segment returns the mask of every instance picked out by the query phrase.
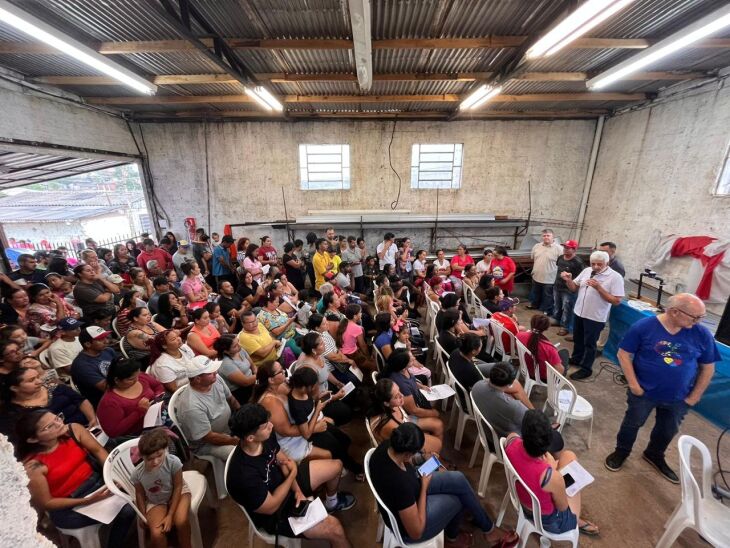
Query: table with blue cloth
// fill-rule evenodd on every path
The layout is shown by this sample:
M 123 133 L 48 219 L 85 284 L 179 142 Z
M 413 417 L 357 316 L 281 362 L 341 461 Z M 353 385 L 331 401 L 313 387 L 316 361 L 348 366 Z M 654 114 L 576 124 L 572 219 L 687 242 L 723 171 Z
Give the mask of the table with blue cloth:
M 730 428 L 730 370 L 730 346 L 715 341 L 722 359 L 715 364 L 716 369 L 714 377 L 699 403 L 692 409 L 721 428 Z M 630 326 L 645 317 L 655 315 L 654 312 L 636 309 L 632 307 L 624 300 L 620 305 L 612 308 L 609 321 L 610 329 L 610 334 L 603 351 L 603 356 L 617 364 L 618 364 L 617 353 L 620 342 Z

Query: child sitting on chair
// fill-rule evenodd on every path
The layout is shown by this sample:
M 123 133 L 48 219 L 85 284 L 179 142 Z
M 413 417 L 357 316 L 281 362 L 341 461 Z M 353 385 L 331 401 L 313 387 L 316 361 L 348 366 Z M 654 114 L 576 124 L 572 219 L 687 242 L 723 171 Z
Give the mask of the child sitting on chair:
M 131 474 L 131 482 L 135 486 L 137 507 L 145 514 L 153 548 L 165 548 L 167 544 L 167 536 L 174 524 L 177 534 L 178 545 L 183 548 L 191 548 L 191 530 L 188 516 L 191 500 L 190 490 L 183 480 L 182 463 L 177 457 L 168 453 L 169 437 L 163 428 L 158 428 L 145 432 L 139 437 L 138 450 L 143 460 Z

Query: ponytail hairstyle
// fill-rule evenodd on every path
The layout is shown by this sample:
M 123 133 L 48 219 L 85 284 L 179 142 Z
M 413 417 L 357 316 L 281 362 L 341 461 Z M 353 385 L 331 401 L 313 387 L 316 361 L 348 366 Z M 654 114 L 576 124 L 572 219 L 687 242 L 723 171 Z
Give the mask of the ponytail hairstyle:
M 341 348 L 343 344 L 343 336 L 350 321 L 362 311 L 361 305 L 355 304 L 349 304 L 345 310 L 344 317 L 340 321 L 335 336 L 335 341 L 338 347 Z
M 372 410 L 368 415 L 372 417 L 376 416 L 381 417 L 374 426 L 373 431 L 375 433 L 380 431 L 384 425 L 388 423 L 393 417 L 393 413 L 392 408 L 386 404 L 392 399 L 392 395 L 394 382 L 388 378 L 381 378 L 375 385 L 373 389 L 373 403 Z
M 550 323 L 548 315 L 537 314 L 532 316 L 530 324 L 531 330 L 531 335 L 526 346 L 532 355 L 533 361 L 537 363 L 539 360 L 538 354 L 539 342 L 541 340 L 548 340 L 544 333 L 548 329 L 550 328 Z
M 251 402 L 256 403 L 258 402 L 267 390 L 269 386 L 269 379 L 274 376 L 273 372 L 274 364 L 279 363 L 275 361 L 258 366 L 255 382 L 252 393 Z

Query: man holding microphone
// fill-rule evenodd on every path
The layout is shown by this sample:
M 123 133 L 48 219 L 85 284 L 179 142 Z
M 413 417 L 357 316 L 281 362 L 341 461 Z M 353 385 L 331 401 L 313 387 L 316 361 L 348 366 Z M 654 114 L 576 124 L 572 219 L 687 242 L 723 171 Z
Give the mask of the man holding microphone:
M 628 407 L 618 433 L 615 451 L 606 458 L 605 467 L 612 471 L 618 471 L 630 454 L 639 430 L 644 424 L 652 411 L 656 409 L 656 422 L 643 458 L 671 483 L 679 484 L 678 476 L 665 462 L 665 451 L 677 432 L 688 409 L 698 403 L 714 374 L 714 364 L 720 356 L 711 332 L 699 323 L 705 315 L 705 304 L 695 295 L 682 293 L 669 298 L 666 311 L 658 315 L 645 318 L 632 325 L 619 345 L 618 359 L 628 383 L 627 398 Z

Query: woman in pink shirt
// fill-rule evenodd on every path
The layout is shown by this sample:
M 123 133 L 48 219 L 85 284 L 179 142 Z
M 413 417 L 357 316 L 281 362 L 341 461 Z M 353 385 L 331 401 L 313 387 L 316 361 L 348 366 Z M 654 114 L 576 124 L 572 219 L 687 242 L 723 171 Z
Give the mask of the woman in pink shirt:
M 534 314 L 531 319 L 530 331 L 520 331 L 514 335 L 530 351 L 531 355 L 526 356 L 526 364 L 530 374 L 534 379 L 534 358 L 538 362 L 540 377 L 544 383 L 547 379 L 547 369 L 544 362 L 550 363 L 559 373 L 563 374 L 569 358 L 569 351 L 563 348 L 559 353 L 556 348 L 544 334 L 550 327 L 550 322 L 549 317 L 542 314 Z
M 549 419 L 540 411 L 535 409 L 526 411 L 521 424 L 521 436 L 515 433 L 508 435 L 505 453 L 518 475 L 536 497 L 540 504 L 542 526 L 548 532 L 558 534 L 570 531 L 578 527 L 581 533 L 594 537 L 599 534 L 599 529 L 595 524 L 580 518 L 581 506 L 581 492 L 568 497 L 564 477 L 559 471 L 577 458 L 572 451 L 562 450 L 562 440 L 552 426 Z M 517 483 L 517 492 L 520 502 L 528 517 L 532 517 L 532 500 L 522 485 Z
M 372 359 L 366 342 L 364 336 L 364 330 L 360 323 L 362 316 L 362 310 L 360 305 L 355 304 L 351 304 L 346 307 L 343 320 L 341 320 L 336 333 L 335 342 L 345 356 L 355 361 L 358 366 L 370 370 L 375 370 L 375 365 Z
M 150 406 L 156 398 L 163 396 L 165 392 L 164 386 L 152 376 L 140 372 L 139 363 L 133 360 L 123 359 L 117 359 L 110 364 L 107 374 L 107 389 L 100 401 L 97 410 L 97 417 L 102 428 L 111 438 L 115 437 L 140 434 L 143 428 L 144 418 Z
M 203 307 L 208 301 L 208 297 L 209 293 L 207 288 L 200 279 L 200 268 L 197 262 L 183 262 L 180 267 L 185 276 L 181 284 L 181 289 L 187 300 L 187 308 L 194 310 Z

